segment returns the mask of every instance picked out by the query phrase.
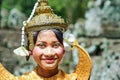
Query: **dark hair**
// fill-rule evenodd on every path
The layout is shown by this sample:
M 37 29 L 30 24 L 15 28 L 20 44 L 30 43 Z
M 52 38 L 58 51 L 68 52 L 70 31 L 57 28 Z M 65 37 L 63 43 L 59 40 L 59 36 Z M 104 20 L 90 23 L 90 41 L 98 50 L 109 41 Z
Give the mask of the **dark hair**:
M 56 37 L 61 44 L 63 44 L 63 35 L 62 31 L 61 31 L 58 29 L 48 29 L 51 30 L 55 33 Z M 36 31 L 33 35 L 33 39 L 35 45 L 37 38 L 37 37 L 40 31 Z

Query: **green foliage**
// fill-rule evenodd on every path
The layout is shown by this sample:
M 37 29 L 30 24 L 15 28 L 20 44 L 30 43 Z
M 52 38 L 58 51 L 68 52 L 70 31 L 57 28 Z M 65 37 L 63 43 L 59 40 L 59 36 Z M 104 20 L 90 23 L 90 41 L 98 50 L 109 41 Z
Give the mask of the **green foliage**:
M 3 0 L 2 3 L 2 8 L 4 8 L 8 10 L 10 10 L 16 5 L 16 1 L 14 0 Z
M 84 14 L 86 9 L 87 9 L 87 4 L 89 0 L 48 0 L 49 4 L 57 15 L 61 16 L 69 22 L 71 23 L 72 22 L 74 23 L 76 20 L 77 19 L 81 17 L 84 18 Z M 34 5 L 37 0 L 16 0 L 18 1 L 14 0 L 3 0 L 2 3 L 2 8 L 8 9 L 9 12 L 12 8 L 13 8 L 15 7 L 24 13 L 28 16 L 29 16 L 32 10 Z
M 13 8 L 17 8 L 18 9 L 27 15 L 27 16 L 30 15 L 31 12 L 35 2 L 37 1 L 35 0 L 16 0 L 18 1 L 14 0 L 3 0 L 2 3 L 2 8 L 4 8 L 8 10 L 9 11 Z
M 29 16 L 33 8 L 35 3 L 36 3 L 36 0 L 21 0 L 20 6 L 21 4 L 22 6 L 22 11 L 28 16 Z
M 67 21 L 71 23 L 73 23 L 79 18 L 84 18 L 84 15 L 87 8 L 87 4 L 89 0 L 48 0 L 50 4 L 54 10 L 54 12 L 55 10 L 57 14 L 62 16 L 62 17 L 66 18 Z

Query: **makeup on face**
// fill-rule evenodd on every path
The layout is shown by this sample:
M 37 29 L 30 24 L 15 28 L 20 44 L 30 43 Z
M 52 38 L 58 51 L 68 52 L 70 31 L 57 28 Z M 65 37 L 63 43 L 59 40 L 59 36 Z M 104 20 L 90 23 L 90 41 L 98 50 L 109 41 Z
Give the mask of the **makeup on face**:
M 38 33 L 40 34 L 38 34 L 34 49 L 33 50 L 33 56 L 35 60 L 38 64 L 40 66 L 45 69 L 49 68 L 52 69 L 56 68 L 58 65 L 60 61 L 61 60 L 64 53 L 64 49 L 63 45 L 59 42 L 55 34 L 52 30 L 44 30 L 40 32 Z

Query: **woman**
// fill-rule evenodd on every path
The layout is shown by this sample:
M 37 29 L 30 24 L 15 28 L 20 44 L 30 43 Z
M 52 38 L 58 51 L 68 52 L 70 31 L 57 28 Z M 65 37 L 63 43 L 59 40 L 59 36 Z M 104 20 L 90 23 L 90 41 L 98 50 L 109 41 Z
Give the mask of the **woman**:
M 33 15 L 31 19 L 29 18 L 25 25 L 25 31 L 27 38 L 27 45 L 26 49 L 29 50 L 29 55 L 33 56 L 34 59 L 38 65 L 34 70 L 21 76 L 16 77 L 11 74 L 1 65 L 0 66 L 0 80 L 88 80 L 90 76 L 92 66 L 90 58 L 86 51 L 81 47 L 79 45 L 76 41 L 73 42 L 73 46 L 78 48 L 78 51 L 80 55 L 79 57 L 79 61 L 75 71 L 73 73 L 69 74 L 66 73 L 57 67 L 62 58 L 65 52 L 63 42 L 63 32 L 66 30 L 67 26 L 67 25 L 61 17 L 59 17 L 53 13 L 52 9 L 48 5 L 47 0 L 38 0 L 37 4 L 38 2 L 37 8 L 34 8 L 35 10 L 34 18 Z M 22 41 L 24 41 L 23 39 Z
M 32 56 L 33 54 L 34 59 L 37 63 L 38 64 L 38 68 L 37 70 L 39 71 L 37 71 L 40 76 L 48 78 L 49 77 L 51 77 L 57 74 L 58 72 L 58 64 L 61 60 L 64 53 L 64 49 L 63 42 L 62 32 L 58 30 L 54 29 L 49 29 L 51 30 L 43 30 L 39 32 L 36 32 L 34 36 L 34 41 L 35 45 L 33 49 Z

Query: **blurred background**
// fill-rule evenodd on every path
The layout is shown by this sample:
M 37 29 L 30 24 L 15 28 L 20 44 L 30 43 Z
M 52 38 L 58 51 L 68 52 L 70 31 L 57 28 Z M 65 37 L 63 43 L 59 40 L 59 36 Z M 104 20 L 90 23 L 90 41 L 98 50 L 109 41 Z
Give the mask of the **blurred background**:
M 120 0 L 48 0 L 49 4 L 57 15 L 58 15 L 65 19 L 65 20 L 69 25 L 69 27 L 67 31 L 67 37 L 74 35 L 74 37 L 78 39 L 79 44 L 85 48 L 88 52 L 91 57 L 93 63 L 93 67 L 91 75 L 91 80 L 120 80 Z M 21 57 L 14 54 L 13 50 L 20 46 L 21 36 L 21 29 L 23 25 L 22 22 L 27 19 L 30 15 L 34 5 L 37 0 L 0 0 L 0 61 L 7 69 L 9 71 L 15 75 L 17 76 L 29 71 L 31 71 L 36 65 L 33 59 L 31 57 L 29 61 L 25 61 L 25 57 Z M 73 72 L 76 66 L 78 61 L 78 56 L 76 48 L 74 51 L 69 51 L 71 50 L 66 51 L 66 53 L 63 59 L 60 64 L 60 68 L 61 68 L 68 73 L 69 73 Z

